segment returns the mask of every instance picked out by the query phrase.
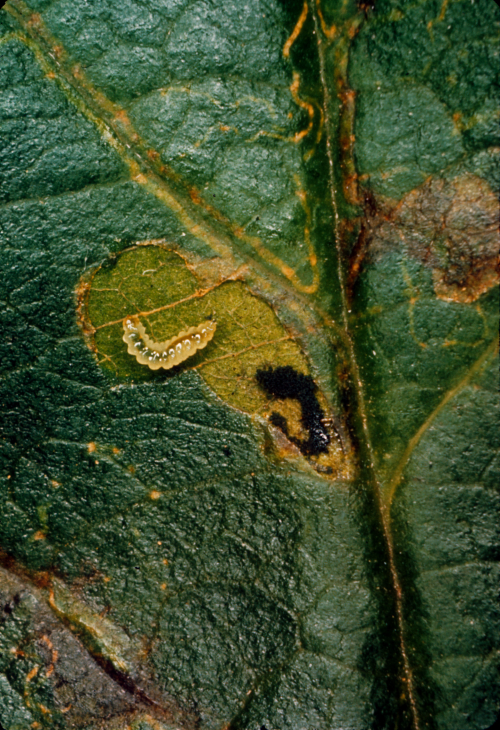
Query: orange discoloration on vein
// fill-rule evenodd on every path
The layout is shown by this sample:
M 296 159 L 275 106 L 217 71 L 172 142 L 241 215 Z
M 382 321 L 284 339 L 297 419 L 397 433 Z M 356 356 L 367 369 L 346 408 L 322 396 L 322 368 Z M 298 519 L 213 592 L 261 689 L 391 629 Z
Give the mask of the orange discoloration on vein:
M 443 3 L 441 8 L 440 13 L 437 19 L 437 22 L 441 22 L 444 20 L 449 0 L 443 0 Z
M 410 440 L 396 468 L 387 488 L 385 495 L 385 504 L 390 507 L 396 491 L 401 482 L 405 468 L 414 450 L 422 438 L 436 418 L 447 404 L 462 390 L 467 386 L 475 375 L 479 373 L 498 348 L 498 336 L 475 362 L 458 384 L 447 392 L 438 405 Z
M 42 642 L 45 643 L 51 652 L 51 662 L 46 672 L 46 678 L 50 677 L 54 671 L 56 662 L 58 658 L 58 651 L 54 647 L 51 641 L 48 636 L 44 634 L 41 639 Z
M 292 84 L 290 86 L 290 90 L 295 103 L 303 109 L 307 111 L 309 118 L 309 122 L 307 128 L 295 134 L 293 138 L 293 142 L 299 142 L 311 132 L 314 122 L 314 107 L 311 103 L 307 102 L 300 98 L 298 92 L 300 85 L 300 75 L 298 72 L 294 71 Z
M 115 114 L 115 117 L 116 121 L 124 125 L 125 126 L 130 126 L 130 120 L 127 112 L 123 109 L 118 109 Z
M 449 2 L 449 0 L 443 0 L 443 2 L 438 17 L 430 20 L 427 24 L 427 29 L 429 32 L 431 38 L 434 42 L 433 26 L 435 23 L 439 23 L 444 20 Z
M 31 36 L 30 48 L 35 42 L 46 47 L 33 49 L 44 66 L 51 64 L 44 54 L 49 55 L 57 67 L 60 76 L 70 89 L 70 99 L 84 115 L 96 125 L 105 140 L 118 152 L 129 169 L 131 178 L 171 209 L 190 233 L 208 245 L 213 251 L 236 267 L 236 261 L 229 238 L 215 233 L 208 222 L 196 221 L 180 194 L 172 190 L 164 178 L 170 178 L 185 187 L 184 181 L 171 169 L 160 163 L 160 159 L 140 137 L 134 129 L 125 111 L 117 104 L 111 101 L 89 81 L 81 67 L 77 64 L 68 70 L 61 63 L 69 60 L 63 48 L 57 44 L 39 16 L 31 16 L 23 0 L 12 0 L 5 8 L 21 23 L 25 25 Z M 225 225 L 233 235 L 249 244 L 264 261 L 274 267 L 294 285 L 298 292 L 309 294 L 316 291 L 317 286 L 304 285 L 293 269 L 268 250 L 258 237 L 235 234 L 235 227 L 219 212 L 204 201 L 203 197 L 191 187 L 188 191 L 191 204 L 207 212 Z M 290 89 L 295 102 L 308 113 L 309 121 L 307 128 L 295 134 L 290 140 L 298 144 L 312 129 L 314 120 L 314 106 L 297 96 L 301 78 L 296 73 Z M 141 155 L 131 153 L 131 142 Z M 78 99 L 72 98 L 76 91 Z M 152 170 L 147 169 L 149 165 L 154 166 Z
M 326 25 L 323 14 L 321 8 L 321 0 L 316 0 L 316 4 L 317 12 L 320 23 L 321 29 L 326 38 L 331 41 L 336 37 L 337 33 L 337 28 L 334 23 L 329 27 Z
M 283 50 L 283 55 L 285 58 L 289 58 L 290 52 L 291 47 L 297 38 L 299 36 L 307 17 L 308 12 L 308 8 L 307 1 L 305 0 L 301 14 L 292 32 L 287 40 L 284 45 Z
M 427 344 L 419 340 L 415 332 L 414 323 L 414 312 L 415 304 L 420 300 L 420 292 L 414 286 L 410 276 L 403 264 L 402 265 L 402 274 L 409 291 L 409 315 L 410 333 L 412 338 L 418 345 L 424 349 L 427 348 Z
M 350 371 L 356 396 L 357 406 L 363 438 L 361 442 L 366 450 L 366 457 L 371 476 L 372 486 L 379 512 L 380 521 L 386 544 L 388 562 L 394 593 L 397 628 L 405 681 L 401 683 L 401 688 L 408 696 L 411 709 L 413 730 L 419 730 L 420 724 L 415 696 L 414 679 L 406 648 L 406 627 L 403 613 L 402 588 L 395 560 L 394 547 L 388 512 L 382 497 L 382 487 L 374 467 L 375 461 L 371 435 L 368 423 L 364 389 L 353 342 L 349 335 L 349 308 L 348 295 L 343 264 L 345 253 L 339 234 L 340 222 L 337 194 L 337 176 L 335 166 L 333 144 L 340 131 L 337 123 L 331 113 L 334 102 L 330 94 L 326 64 L 327 49 L 324 37 L 329 41 L 328 34 L 323 33 L 321 11 L 318 0 L 313 12 L 318 48 L 321 81 L 324 89 L 324 103 L 325 123 L 328 131 L 327 144 L 331 198 L 334 211 L 337 231 L 336 242 L 338 258 L 338 276 L 342 306 L 342 319 L 345 332 Z M 343 68 L 338 69 L 337 87 L 340 92 L 347 87 L 347 59 L 350 40 L 352 36 L 349 32 L 342 55 L 344 60 Z M 358 27 L 361 21 L 359 16 L 355 16 L 349 22 Z
M 42 642 L 46 644 L 51 651 L 53 650 L 53 645 L 48 636 L 47 635 L 43 635 L 41 639 Z
M 354 158 L 354 147 L 355 137 L 354 133 L 355 105 L 356 94 L 352 89 L 344 88 L 339 94 L 342 104 L 340 139 L 340 145 L 342 157 L 341 165 L 343 169 L 343 189 L 346 200 L 353 205 L 358 205 L 360 201 L 358 191 L 358 176 Z
M 300 200 L 306 214 L 307 223 L 304 229 L 304 235 L 308 251 L 309 262 L 313 271 L 314 282 L 313 286 L 318 287 L 319 285 L 319 275 L 316 268 L 317 266 L 317 256 L 310 237 L 310 231 L 312 224 L 312 217 L 310 208 L 308 204 L 306 191 L 301 187 L 299 178 L 296 174 L 294 177 L 297 188 L 296 193 Z
M 43 24 L 43 22 L 40 14 L 38 13 L 32 13 L 28 20 L 28 24 L 32 27 L 38 27 Z
M 319 278 L 317 279 L 315 271 L 313 283 L 308 285 L 303 284 L 293 269 L 287 265 L 278 257 L 266 248 L 259 238 L 237 231 L 236 236 L 246 243 L 250 244 L 262 259 L 279 269 L 282 274 L 291 282 L 297 290 L 304 293 L 311 294 L 315 292 L 319 285 Z
M 27 675 L 26 678 L 26 682 L 30 682 L 38 673 L 39 669 L 39 666 L 34 666 Z
M 198 205 L 202 204 L 202 199 L 200 194 L 198 190 L 194 188 L 190 188 L 189 193 L 190 197 L 193 202 Z
M 182 204 L 169 190 L 164 184 L 150 176 L 140 173 L 133 178 L 138 184 L 142 185 L 153 195 L 166 204 L 169 208 L 175 212 L 185 227 L 194 236 L 202 240 L 219 255 L 235 263 L 234 257 L 230 247 L 226 244 L 216 235 L 209 230 L 208 226 L 195 222 L 193 218 Z
M 317 107 L 320 115 L 320 121 L 318 127 L 316 138 L 316 146 L 320 141 L 322 137 L 324 128 L 324 113 L 322 108 L 318 103 Z
M 347 67 L 349 56 L 349 42 L 359 29 L 360 20 L 356 18 L 346 25 L 335 49 L 336 69 L 335 79 L 338 97 L 341 102 L 339 131 L 340 143 L 343 193 L 347 202 L 356 206 L 360 204 L 358 188 L 358 176 L 354 156 L 354 145 L 355 139 L 354 130 L 356 93 L 348 86 Z
M 241 274 L 242 272 L 241 268 L 229 277 L 227 277 L 213 285 L 209 287 L 199 290 L 188 296 L 176 301 L 148 311 L 138 312 L 137 315 L 146 318 L 152 315 L 175 307 L 179 305 L 195 299 L 202 298 L 215 289 L 230 281 L 236 281 L 243 278 Z M 123 317 L 120 319 L 105 323 L 94 328 L 94 332 L 107 327 L 123 323 Z

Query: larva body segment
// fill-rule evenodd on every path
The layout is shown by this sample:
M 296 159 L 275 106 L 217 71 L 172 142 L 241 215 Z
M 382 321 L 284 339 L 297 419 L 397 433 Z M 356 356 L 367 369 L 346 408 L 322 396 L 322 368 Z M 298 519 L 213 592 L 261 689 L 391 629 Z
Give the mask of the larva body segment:
M 128 353 L 134 356 L 140 364 L 147 365 L 150 369 L 155 370 L 162 368 L 167 370 L 179 364 L 205 347 L 215 334 L 216 323 L 209 320 L 181 332 L 169 340 L 162 342 L 156 342 L 148 336 L 138 317 L 134 315 L 129 315 L 123 321 L 124 332 L 123 341 L 128 345 Z

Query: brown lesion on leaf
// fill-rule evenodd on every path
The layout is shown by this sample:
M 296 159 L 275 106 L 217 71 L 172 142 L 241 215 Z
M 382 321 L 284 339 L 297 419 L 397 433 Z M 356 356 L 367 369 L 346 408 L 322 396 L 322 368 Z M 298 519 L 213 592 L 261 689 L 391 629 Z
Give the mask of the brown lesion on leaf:
M 384 207 L 375 197 L 371 190 L 364 188 L 363 197 L 364 217 L 343 221 L 340 238 L 346 249 L 346 253 L 349 257 L 349 263 L 346 286 L 349 298 L 352 299 L 352 290 L 357 279 L 362 270 L 367 257 L 376 247 L 376 243 L 383 234 L 379 231 L 386 225 L 392 225 L 392 209 L 388 206 Z M 347 243 L 357 234 L 349 254 Z
M 135 721 L 147 717 L 150 724 L 158 723 L 158 727 L 173 726 L 189 730 L 199 727 L 199 718 L 196 712 L 181 705 L 166 692 L 159 688 L 151 671 L 140 652 L 140 640 L 133 642 L 123 630 L 76 597 L 79 584 L 71 584 L 71 590 L 54 576 L 47 573 L 41 574 L 27 569 L 12 557 L 0 551 L 0 577 L 5 597 L 2 620 L 17 620 L 16 612 L 21 608 L 24 630 L 18 646 L 11 651 L 9 659 L 13 670 L 24 677 L 23 695 L 25 704 L 41 722 L 32 723 L 31 727 L 46 727 L 42 717 L 51 714 L 60 721 L 59 713 L 63 714 L 70 727 L 85 727 L 90 723 L 94 728 L 125 730 Z M 39 702 L 33 690 L 44 684 L 50 691 L 51 703 L 49 707 Z M 120 667 L 120 653 L 126 654 L 127 668 Z M 100 692 L 96 702 L 96 686 Z M 85 700 L 75 702 L 74 697 Z
M 410 256 L 417 258 L 432 271 L 435 293 L 439 299 L 471 304 L 499 282 L 499 260 L 498 201 L 488 183 L 478 176 L 467 173 L 451 179 L 430 178 L 425 183 L 409 193 L 398 203 L 389 199 L 376 199 L 372 193 L 365 193 L 365 215 L 361 225 L 359 236 L 350 258 L 349 284 L 351 289 L 367 256 L 376 256 L 396 245 L 403 245 Z
M 425 257 L 432 267 L 435 293 L 440 299 L 465 303 L 473 302 L 499 282 L 499 257 L 498 202 L 488 183 L 478 176 L 467 174 L 450 181 L 438 180 L 431 181 L 414 197 L 410 195 L 401 217 L 405 227 L 410 226 L 409 243 L 410 252 Z M 418 230 L 418 236 L 412 232 Z

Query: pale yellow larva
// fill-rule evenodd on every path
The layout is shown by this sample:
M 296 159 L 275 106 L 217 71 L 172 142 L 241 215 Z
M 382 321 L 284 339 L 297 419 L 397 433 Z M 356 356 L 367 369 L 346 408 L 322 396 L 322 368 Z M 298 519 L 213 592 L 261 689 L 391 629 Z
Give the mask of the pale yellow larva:
M 162 342 L 156 342 L 150 338 L 136 315 L 129 315 L 123 321 L 124 334 L 122 339 L 128 346 L 128 353 L 136 357 L 137 361 L 141 364 L 147 365 L 151 370 L 168 369 L 179 364 L 194 354 L 199 350 L 204 348 L 213 337 L 216 329 L 216 323 L 208 320 L 195 327 L 191 327 L 181 332 L 169 340 Z

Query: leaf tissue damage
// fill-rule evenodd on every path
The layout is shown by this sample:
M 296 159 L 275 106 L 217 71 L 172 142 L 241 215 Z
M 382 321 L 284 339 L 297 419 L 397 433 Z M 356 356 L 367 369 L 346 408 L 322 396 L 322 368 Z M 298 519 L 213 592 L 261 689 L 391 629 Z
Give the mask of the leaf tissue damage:
M 220 280 L 213 284 L 203 283 L 195 265 L 165 244 L 140 244 L 112 258 L 112 266 L 106 262 L 79 286 L 80 323 L 90 347 L 95 353 L 102 368 L 116 381 L 150 381 L 156 374 L 144 364 L 140 365 L 123 344 L 123 323 L 127 317 L 133 317 L 148 327 L 155 342 L 167 340 L 205 320 L 216 323 L 215 335 L 205 348 L 169 371 L 167 377 L 191 370 L 198 372 L 217 395 L 231 405 L 268 422 L 282 431 L 277 446 L 282 455 L 296 460 L 300 452 L 318 472 L 331 478 L 349 475 L 351 469 L 347 437 L 325 396 L 319 390 L 310 374 L 308 361 L 292 333 L 285 329 L 269 304 L 252 293 L 238 277 Z M 276 370 L 270 369 L 277 363 L 282 363 Z
M 274 368 L 260 369 L 255 372 L 257 381 L 267 394 L 282 399 L 288 398 L 298 400 L 302 410 L 301 420 L 304 427 L 309 433 L 308 439 L 304 441 L 291 436 L 290 438 L 304 454 L 315 455 L 328 452 L 330 437 L 324 424 L 325 416 L 316 396 L 317 387 L 312 377 L 295 371 L 290 365 Z M 273 411 L 270 417 L 271 422 L 289 436 L 287 423 L 283 416 Z
M 435 292 L 437 297 L 445 301 L 468 303 L 474 302 L 499 282 L 499 267 L 498 200 L 487 181 L 475 175 L 467 174 L 449 179 L 432 178 L 406 195 L 398 202 L 386 197 L 369 194 L 366 207 L 366 220 L 351 265 L 351 277 L 358 275 L 362 260 L 380 256 L 389 251 L 404 247 L 410 256 L 415 258 L 432 271 Z

